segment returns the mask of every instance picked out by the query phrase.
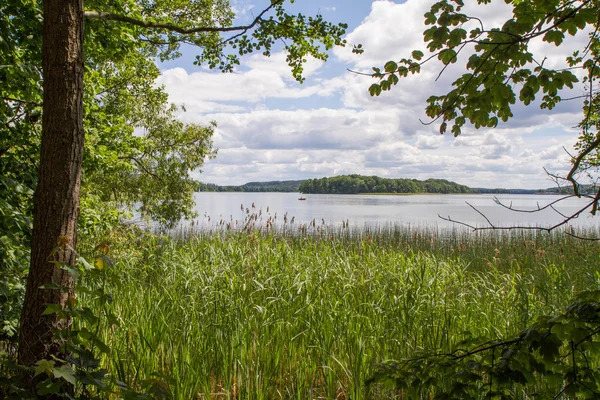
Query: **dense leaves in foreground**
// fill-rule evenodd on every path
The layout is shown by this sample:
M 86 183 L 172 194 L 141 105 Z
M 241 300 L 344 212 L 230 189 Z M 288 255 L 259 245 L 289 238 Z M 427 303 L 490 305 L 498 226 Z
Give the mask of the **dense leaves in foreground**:
M 543 399 L 572 398 L 597 399 L 600 395 L 600 371 L 599 367 L 600 349 L 600 290 L 581 293 L 562 315 L 541 317 L 532 325 L 513 338 L 491 340 L 487 338 L 467 339 L 457 344 L 451 352 L 440 354 L 422 352 L 410 358 L 378 364 L 375 373 L 368 383 L 387 382 L 408 393 L 411 398 L 430 397 L 433 393 L 435 399 L 509 399 L 534 397 Z
M 79 227 L 82 234 L 89 237 L 117 223 L 120 215 L 128 206 L 133 209 L 142 205 L 145 214 L 165 224 L 171 224 L 193 214 L 194 181 L 188 175 L 189 170 L 201 167 L 205 159 L 214 156 L 212 145 L 213 125 L 184 124 L 175 119 L 176 108 L 169 105 L 167 94 L 154 83 L 160 72 L 154 63 L 156 55 L 170 56 L 168 49 L 160 49 L 148 43 L 140 44 L 133 37 L 140 29 L 100 21 L 90 21 L 85 24 L 85 91 L 84 96 L 85 144 Z M 42 110 L 42 1 L 7 0 L 0 3 L 0 136 L 0 339 L 16 338 L 29 263 L 32 232 L 33 196 L 38 180 Z M 118 7 L 113 3 L 86 1 L 86 6 Z

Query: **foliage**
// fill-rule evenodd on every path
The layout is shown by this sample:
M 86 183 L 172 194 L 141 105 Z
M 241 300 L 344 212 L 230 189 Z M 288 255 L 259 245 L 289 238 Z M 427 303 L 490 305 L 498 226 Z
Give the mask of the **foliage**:
M 86 71 L 85 94 L 86 147 L 84 163 L 84 195 L 95 195 L 114 206 L 129 205 L 139 202 L 146 203 L 145 210 L 149 215 L 169 224 L 191 214 L 191 199 L 193 184 L 186 171 L 199 168 L 205 158 L 213 156 L 211 137 L 214 128 L 180 123 L 175 116 L 176 108 L 168 105 L 168 98 L 163 89 L 155 87 L 154 83 L 160 72 L 153 61 L 156 55 L 170 56 L 169 49 L 139 42 L 134 36 L 140 34 L 139 29 L 109 22 L 92 20 L 86 24 L 85 59 Z M 0 156 L 2 176 L 24 186 L 31 194 L 35 186 L 39 149 L 41 98 L 40 66 L 41 62 L 41 2 L 9 2 L 3 5 L 2 13 L 6 17 L 0 20 L 2 36 L 0 79 L 8 84 L 2 86 L 2 114 Z M 32 200 L 30 196 L 15 201 L 12 207 L 17 206 L 30 217 Z M 105 7 L 123 8 L 124 4 L 100 2 Z M 92 7 L 97 3 L 87 2 Z
M 103 243 L 95 247 L 93 264 L 80 257 L 76 268 L 62 265 L 78 282 L 77 287 L 78 297 L 72 296 L 64 309 L 58 304 L 48 304 L 44 314 L 56 314 L 59 319 L 72 319 L 72 324 L 63 329 L 54 332 L 55 338 L 60 342 L 64 359 L 58 358 L 40 360 L 34 367 L 19 366 L 13 356 L 0 348 L 0 397 L 10 399 L 31 399 L 48 396 L 54 398 L 77 399 L 103 399 L 117 396 L 126 400 L 151 399 L 167 400 L 172 398 L 169 378 L 158 374 L 150 374 L 149 378 L 140 380 L 135 387 L 130 387 L 116 376 L 109 375 L 107 370 L 101 367 L 102 359 L 111 354 L 111 350 L 99 335 L 100 324 L 109 326 L 114 330 L 121 328 L 122 322 L 110 310 L 113 296 L 105 290 L 108 282 L 116 276 L 110 271 L 115 268 L 115 264 L 108 254 L 110 249 L 107 244 Z M 21 381 L 23 372 L 39 377 L 35 393 L 25 390 Z M 46 285 L 45 290 L 63 290 L 55 285 Z
M 437 179 L 430 179 L 419 185 L 415 179 L 397 179 L 381 178 L 375 177 L 361 177 L 365 185 L 372 184 L 371 193 L 404 193 L 397 190 L 423 190 L 419 193 L 427 192 L 440 193 L 466 193 L 501 194 L 573 194 L 573 187 L 553 187 L 542 189 L 468 188 L 461 185 L 457 187 L 455 183 Z M 251 182 L 238 186 L 220 186 L 215 184 L 196 182 L 196 191 L 201 192 L 301 192 L 300 187 L 305 181 L 304 186 L 309 187 L 313 186 L 322 190 L 325 186 L 319 178 L 311 180 L 259 182 Z M 583 194 L 595 194 L 595 187 L 591 185 L 581 185 L 578 191 Z M 343 190 L 338 187 L 337 191 Z
M 412 398 L 425 396 L 437 399 L 471 399 L 488 398 L 507 399 L 536 397 L 556 399 L 562 397 L 595 399 L 600 395 L 598 361 L 600 354 L 600 290 L 579 294 L 564 314 L 554 317 L 539 317 L 536 323 L 521 332 L 517 337 L 507 340 L 471 339 L 459 342 L 449 354 L 424 354 L 397 361 L 382 363 L 369 382 L 386 381 L 403 390 Z
M 224 72 L 232 72 L 236 65 L 240 65 L 240 57 L 260 50 L 264 56 L 270 56 L 274 45 L 282 41 L 293 76 L 300 82 L 304 80 L 302 76 L 303 66 L 309 56 L 319 60 L 327 60 L 327 51 L 334 46 L 346 46 L 346 42 L 342 38 L 348 25 L 344 24 L 335 25 L 323 20 L 320 14 L 310 17 L 301 14 L 295 15 L 289 14 L 285 8 L 286 0 L 274 0 L 256 16 L 252 23 L 244 26 L 231 26 L 234 15 L 228 0 L 193 0 L 189 1 L 132 2 L 126 7 L 112 7 L 99 4 L 87 5 L 86 18 L 116 21 L 135 27 L 142 27 L 139 38 L 161 49 L 160 58 L 174 58 L 180 55 L 179 48 L 182 43 L 195 45 L 200 53 L 196 58 L 195 65 L 206 64 L 211 68 L 218 68 Z M 362 46 L 358 45 L 352 50 L 357 53 L 362 53 Z M 232 36 L 222 37 L 221 33 Z
M 520 88 L 518 99 L 528 106 L 542 91 L 541 107 L 551 109 L 561 100 L 560 91 L 565 88 L 572 88 L 578 80 L 572 70 L 576 66 L 596 76 L 595 56 L 589 47 L 597 41 L 597 31 L 591 35 L 590 46 L 577 50 L 567 61 L 571 69 L 555 70 L 544 67 L 543 60 L 538 60 L 530 47 L 537 38 L 560 47 L 566 34 L 573 36 L 597 24 L 597 0 L 571 1 L 554 0 L 508 1 L 513 7 L 513 16 L 500 27 L 486 28 L 478 18 L 461 13 L 463 0 L 443 0 L 435 3 L 425 15 L 425 24 L 432 26 L 424 32 L 424 39 L 430 52 L 435 52 L 433 56 L 423 60 L 424 54 L 420 51 L 414 51 L 411 58 L 388 62 L 383 69 L 375 69 L 374 77 L 382 79 L 371 87 L 371 93 L 377 95 L 390 88 L 400 78 L 410 73 L 418 73 L 422 64 L 436 56 L 445 66 L 457 62 L 460 52 L 474 49 L 466 65 L 468 73 L 464 74 L 453 83 L 454 89 L 446 95 L 432 96 L 428 99 L 427 115 L 435 119 L 443 119 L 441 134 L 446 130 L 446 121 L 453 121 L 452 132 L 457 136 L 467 120 L 477 127 L 496 127 L 500 118 L 504 121 L 513 116 L 511 109 L 517 99 L 516 88 Z M 478 4 L 487 4 L 490 0 L 478 0 Z
M 198 169 L 206 158 L 214 155 L 211 138 L 213 126 L 184 125 L 177 120 L 174 107 L 169 106 L 166 92 L 153 84 L 159 73 L 153 58 L 160 52 L 166 56 L 166 50 L 143 44 L 134 39 L 135 29 L 119 26 L 109 22 L 89 21 L 86 25 L 85 59 L 86 71 L 84 112 L 86 136 L 80 226 L 86 235 L 99 234 L 118 223 L 117 209 L 122 210 L 124 205 L 144 204 L 145 214 L 165 224 L 172 224 L 183 216 L 192 216 L 192 196 L 195 185 L 188 175 L 188 169 Z M 0 6 L 0 148 L 0 338 L 15 337 L 24 291 L 23 278 L 28 272 L 34 192 L 36 185 L 40 150 L 41 118 L 41 74 L 42 12 L 41 1 L 24 1 L 9 0 Z
M 40 12 L 36 7 L 23 7 L 21 1 L 7 0 L 0 5 L 0 86 L 0 339 L 14 338 L 20 312 L 20 305 L 25 290 L 22 278 L 27 269 L 31 236 L 31 222 L 33 190 L 36 181 L 37 161 L 35 154 L 39 153 L 41 97 L 41 77 L 34 60 L 41 59 L 39 44 L 35 39 L 41 35 Z
M 562 186 L 558 185 L 558 186 L 542 189 L 503 189 L 497 188 L 493 189 L 485 188 L 472 188 L 473 193 L 490 194 L 538 194 L 561 195 L 570 195 L 574 194 L 574 188 L 567 186 Z M 591 195 L 595 194 L 596 189 L 594 185 L 581 185 L 579 188 L 579 193 Z
M 100 201 L 110 204 L 133 207 L 135 203 L 142 203 L 145 214 L 161 223 L 173 224 L 183 216 L 188 217 L 192 215 L 192 196 L 194 185 L 187 171 L 200 168 L 206 158 L 214 156 L 211 139 L 214 126 L 205 127 L 194 124 L 182 124 L 176 117 L 177 108 L 168 104 L 168 96 L 161 87 L 157 88 L 154 83 L 160 73 L 154 62 L 155 57 L 161 53 L 164 58 L 176 50 L 150 44 L 140 43 L 137 38 L 141 33 L 139 28 L 107 21 L 91 20 L 86 23 L 85 42 L 86 65 L 85 84 L 85 103 L 86 139 L 84 157 L 83 193 L 88 196 L 97 195 Z M 96 3 L 86 3 L 87 6 L 94 7 Z M 124 5 L 112 4 L 118 9 Z
M 347 194 L 370 193 L 471 193 L 471 189 L 465 186 L 456 183 L 441 179 L 429 179 L 425 181 L 421 181 L 414 179 L 391 179 L 374 176 L 346 175 L 326 178 L 307 180 L 303 181 L 298 190 L 303 193 L 334 193 Z

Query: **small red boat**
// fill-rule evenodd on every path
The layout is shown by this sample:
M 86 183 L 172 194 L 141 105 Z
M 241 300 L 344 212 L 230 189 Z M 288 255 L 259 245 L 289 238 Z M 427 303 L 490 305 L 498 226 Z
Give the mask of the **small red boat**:
M 297 199 L 303 201 L 307 199 L 305 197 L 301 197 Z

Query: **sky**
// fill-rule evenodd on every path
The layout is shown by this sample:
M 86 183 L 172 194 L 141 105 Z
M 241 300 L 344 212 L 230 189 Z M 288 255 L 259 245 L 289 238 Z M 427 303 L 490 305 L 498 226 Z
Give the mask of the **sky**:
M 254 181 L 292 180 L 327 177 L 345 174 L 375 175 L 388 178 L 447 179 L 472 187 L 543 188 L 555 186 L 544 171 L 562 174 L 569 170 L 569 158 L 565 150 L 571 150 L 578 137 L 576 125 L 581 118 L 581 100 L 564 102 L 551 111 L 541 110 L 537 103 L 528 107 L 518 104 L 513 107 L 514 118 L 494 129 L 466 127 L 458 138 L 439 134 L 439 123 L 428 125 L 421 123 L 429 121 L 425 114 L 426 100 L 430 95 L 446 93 L 452 81 L 465 72 L 466 53 L 436 80 L 443 66 L 436 59 L 425 65 L 422 73 L 405 78 L 390 92 L 385 92 L 379 97 L 371 97 L 367 89 L 376 80 L 347 70 L 367 72 L 390 61 L 408 57 L 414 49 L 425 50 L 422 33 L 425 29 L 423 16 L 434 0 L 297 0 L 290 9 L 307 15 L 322 14 L 327 21 L 348 23 L 346 39 L 353 44 L 362 44 L 365 51 L 360 55 L 352 54 L 351 47 L 334 49 L 326 63 L 310 59 L 305 68 L 305 82 L 301 85 L 294 80 L 282 52 L 276 52 L 269 58 L 257 54 L 244 57 L 234 73 L 225 74 L 192 64 L 198 49 L 185 48 L 180 59 L 159 64 L 162 74 L 157 83 L 164 86 L 172 103 L 185 106 L 186 111 L 179 114 L 181 121 L 206 124 L 211 121 L 218 122 L 213 141 L 218 153 L 215 159 L 207 161 L 201 171 L 191 172 L 196 180 L 221 185 L 236 185 Z M 533 43 L 536 55 L 550 68 L 565 65 L 565 58 L 587 41 L 587 35 L 580 34 L 557 47 L 539 42 Z M 465 13 L 482 17 L 487 28 L 501 23 L 510 17 L 510 10 L 503 1 L 495 0 L 488 5 L 477 6 L 475 0 L 466 0 Z M 268 3 L 262 0 L 232 0 L 237 15 L 235 23 L 249 23 Z M 583 86 L 577 86 L 566 98 L 583 94 Z

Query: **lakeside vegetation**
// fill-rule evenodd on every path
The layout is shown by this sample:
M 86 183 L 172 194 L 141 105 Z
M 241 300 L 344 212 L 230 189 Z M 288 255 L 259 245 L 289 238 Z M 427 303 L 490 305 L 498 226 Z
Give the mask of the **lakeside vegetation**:
M 175 237 L 159 237 L 133 229 L 114 233 L 108 238 L 113 266 L 105 268 L 101 277 L 81 281 L 87 289 L 79 300 L 93 309 L 96 287 L 110 292 L 112 302 L 105 307 L 115 316 L 87 326 L 91 332 L 93 327 L 110 350 L 102 359 L 102 365 L 112 377 L 135 389 L 148 380 L 161 383 L 177 399 L 225 398 L 250 399 L 295 398 L 404 398 L 401 391 L 379 385 L 367 386 L 376 364 L 387 359 L 401 359 L 422 351 L 449 351 L 455 343 L 472 336 L 505 337 L 528 327 L 539 315 L 552 315 L 567 305 L 575 293 L 598 287 L 600 274 L 598 243 L 577 240 L 565 235 L 520 233 L 469 234 L 465 232 L 414 231 L 398 227 L 372 230 L 333 229 L 318 225 L 281 228 L 275 232 L 253 227 L 243 231 L 183 231 Z M 81 246 L 87 256 L 94 254 L 91 242 Z

